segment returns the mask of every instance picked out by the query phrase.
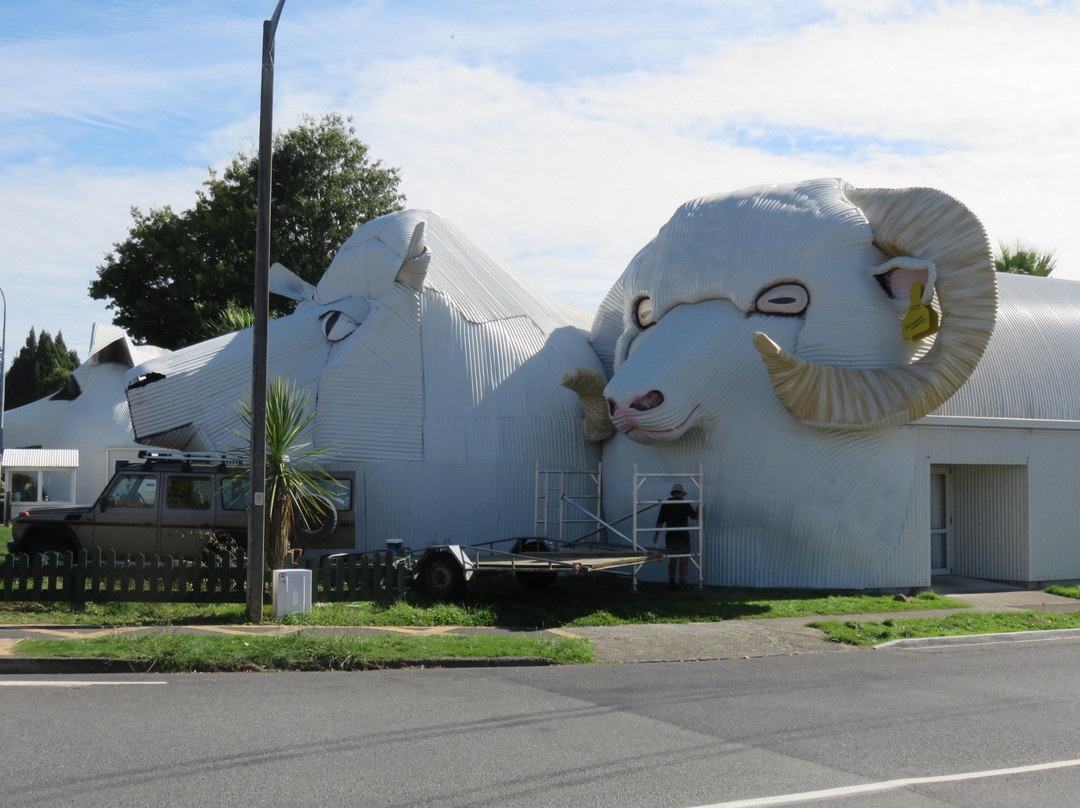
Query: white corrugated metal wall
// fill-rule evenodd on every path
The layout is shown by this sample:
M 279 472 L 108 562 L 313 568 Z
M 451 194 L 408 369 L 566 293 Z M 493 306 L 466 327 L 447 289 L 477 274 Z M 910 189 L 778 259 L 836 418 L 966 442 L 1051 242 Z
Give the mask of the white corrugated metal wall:
M 960 464 L 952 466 L 952 510 L 953 572 L 958 575 L 995 580 L 1029 581 L 1029 525 L 1027 467 L 1010 465 L 997 466 Z
M 1046 581 L 1080 579 L 1080 544 L 1077 528 L 1080 516 L 1080 423 L 931 417 L 910 428 L 916 432 L 920 465 L 914 518 L 908 525 L 909 532 L 928 545 L 930 520 L 929 483 L 931 464 L 952 466 L 954 572 L 963 575 L 1033 584 Z

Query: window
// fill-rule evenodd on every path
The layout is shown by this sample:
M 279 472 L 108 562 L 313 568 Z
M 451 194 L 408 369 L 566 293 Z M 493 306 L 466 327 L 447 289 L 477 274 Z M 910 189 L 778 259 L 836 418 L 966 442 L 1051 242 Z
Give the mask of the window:
M 19 471 L 11 471 L 6 480 L 6 486 L 10 493 L 10 502 L 22 504 L 69 503 L 74 503 L 74 492 L 75 472 L 71 469 L 26 469 Z
M 12 472 L 10 480 L 11 498 L 12 502 L 38 502 L 38 472 Z
M 153 508 L 156 500 L 156 478 L 150 475 L 132 474 L 122 474 L 115 478 L 105 495 L 105 501 L 109 506 L 116 507 Z
M 179 476 L 169 476 L 166 481 L 166 507 L 170 509 L 187 510 L 210 510 L 213 488 L 211 477 Z
M 41 489 L 43 501 L 56 502 L 74 502 L 74 471 L 66 470 L 42 470 L 41 475 Z
M 327 496 L 334 505 L 335 509 L 339 511 L 349 511 L 352 507 L 352 480 L 335 478 L 325 484 Z
M 225 510 L 240 511 L 246 510 L 249 504 L 249 488 L 246 480 L 231 478 L 224 478 L 221 483 L 222 506 Z

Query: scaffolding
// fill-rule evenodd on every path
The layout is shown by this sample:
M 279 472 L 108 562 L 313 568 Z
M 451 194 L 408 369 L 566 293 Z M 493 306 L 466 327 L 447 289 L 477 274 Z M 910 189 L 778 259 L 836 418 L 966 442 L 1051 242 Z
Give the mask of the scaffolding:
M 598 465 L 597 471 L 573 471 L 542 469 L 537 462 L 535 481 L 534 508 L 534 534 L 538 536 L 566 542 L 575 542 L 596 536 L 602 529 L 596 529 L 597 519 L 592 515 L 601 513 L 602 466 Z M 567 512 L 567 503 L 571 505 L 571 516 Z
M 633 521 L 632 534 L 635 549 L 642 545 L 640 537 L 652 534 L 655 542 L 661 533 L 667 538 L 668 533 L 688 533 L 690 538 L 690 552 L 665 552 L 664 556 L 674 563 L 680 559 L 686 559 L 696 570 L 696 590 L 703 591 L 703 534 L 704 520 L 703 508 L 704 496 L 702 467 L 695 473 L 639 473 L 637 463 L 633 465 Z M 694 507 L 697 513 L 697 524 L 684 527 L 671 527 L 641 526 L 640 515 L 653 507 L 674 501 L 669 499 L 641 499 L 642 488 L 658 478 L 672 484 L 685 482 L 690 486 L 687 498 L 678 501 Z M 697 497 L 691 497 L 695 492 Z
M 574 471 L 543 469 L 537 464 L 535 482 L 534 511 L 534 535 L 562 543 L 589 543 L 595 546 L 629 545 L 634 553 L 648 552 L 650 533 L 655 544 L 660 534 L 683 531 L 691 536 L 691 551 L 687 553 L 663 553 L 664 558 L 675 560 L 686 558 L 696 569 L 696 589 L 703 590 L 703 476 L 701 467 L 694 473 L 639 473 L 636 463 L 633 468 L 633 507 L 631 513 L 609 522 L 602 517 L 602 465 L 595 471 Z M 655 479 L 687 483 L 694 497 L 681 500 L 696 508 L 698 515 L 697 525 L 681 528 L 646 526 L 639 517 L 670 500 L 642 498 L 643 488 Z M 631 567 L 632 591 L 637 592 L 637 577 L 641 563 Z M 628 533 L 616 527 L 627 520 L 631 523 Z M 603 533 L 604 541 L 597 539 Z

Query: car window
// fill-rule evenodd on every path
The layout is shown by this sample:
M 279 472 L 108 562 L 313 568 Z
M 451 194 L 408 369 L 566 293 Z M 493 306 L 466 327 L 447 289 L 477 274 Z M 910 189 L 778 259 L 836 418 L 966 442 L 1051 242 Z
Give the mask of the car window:
M 210 510 L 211 502 L 213 488 L 211 476 L 204 476 L 171 475 L 166 478 L 166 505 L 169 509 L 192 510 Z
M 352 507 L 352 479 L 334 479 L 325 484 L 327 496 L 333 503 L 336 510 L 341 511 L 349 511 Z
M 226 510 L 237 511 L 242 511 L 247 509 L 249 502 L 248 484 L 246 480 L 233 478 L 224 478 L 221 482 L 222 507 Z
M 153 508 L 156 501 L 157 482 L 155 476 L 143 474 L 121 474 L 116 477 L 106 493 L 106 502 L 112 507 Z

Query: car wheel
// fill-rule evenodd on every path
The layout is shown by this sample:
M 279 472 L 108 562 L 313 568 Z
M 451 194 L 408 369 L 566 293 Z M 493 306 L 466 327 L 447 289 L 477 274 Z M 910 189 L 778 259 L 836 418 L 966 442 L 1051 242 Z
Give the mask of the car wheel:
M 75 553 L 75 549 L 71 542 L 64 537 L 54 533 L 50 533 L 33 538 L 29 543 L 29 553 L 48 556 L 58 561 L 62 559 L 67 552 Z

